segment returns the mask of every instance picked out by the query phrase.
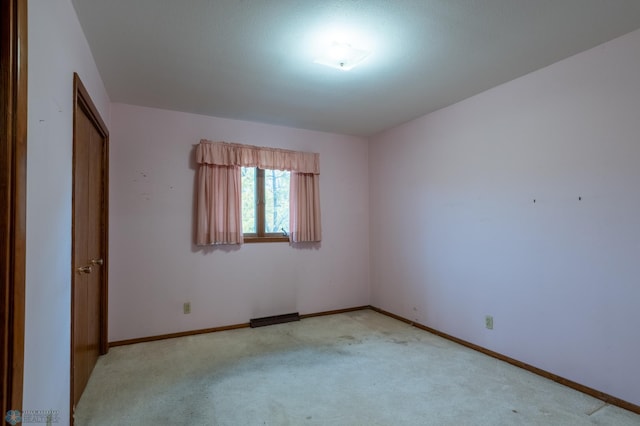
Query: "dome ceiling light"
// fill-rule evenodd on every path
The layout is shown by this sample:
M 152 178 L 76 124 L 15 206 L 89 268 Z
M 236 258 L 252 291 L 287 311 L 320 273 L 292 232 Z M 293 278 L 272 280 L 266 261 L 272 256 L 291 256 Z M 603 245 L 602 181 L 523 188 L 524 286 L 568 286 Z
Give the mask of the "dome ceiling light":
M 370 52 L 355 47 L 348 43 L 340 42 L 333 42 L 320 56 L 316 58 L 314 62 L 323 65 L 344 71 L 350 70 L 360 63 L 369 56 Z

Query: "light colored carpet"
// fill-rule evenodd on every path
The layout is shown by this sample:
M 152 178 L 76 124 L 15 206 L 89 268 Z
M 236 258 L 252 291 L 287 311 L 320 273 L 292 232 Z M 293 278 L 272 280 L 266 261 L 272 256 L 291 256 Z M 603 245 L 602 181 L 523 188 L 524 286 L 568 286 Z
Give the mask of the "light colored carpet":
M 108 354 L 100 358 L 76 411 L 75 424 L 80 425 L 406 425 L 640 425 L 640 416 L 596 399 L 372 311 L 365 310 L 254 329 L 242 329 L 112 348 Z

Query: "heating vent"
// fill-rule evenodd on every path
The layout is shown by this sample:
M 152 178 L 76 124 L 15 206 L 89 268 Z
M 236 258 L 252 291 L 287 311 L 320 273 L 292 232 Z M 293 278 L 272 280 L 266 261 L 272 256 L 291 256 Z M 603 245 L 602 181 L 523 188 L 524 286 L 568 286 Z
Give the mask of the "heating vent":
M 267 317 L 251 319 L 250 322 L 250 327 L 253 328 L 264 326 L 289 322 L 295 321 L 299 321 L 300 317 L 298 312 L 292 313 L 279 315 Z

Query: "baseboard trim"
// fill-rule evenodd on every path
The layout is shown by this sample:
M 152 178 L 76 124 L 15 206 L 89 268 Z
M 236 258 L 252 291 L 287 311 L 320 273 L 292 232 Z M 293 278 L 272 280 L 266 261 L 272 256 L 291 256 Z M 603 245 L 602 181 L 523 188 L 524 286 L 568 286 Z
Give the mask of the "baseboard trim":
M 374 306 L 369 306 L 370 309 L 428 332 L 500 360 L 561 384 L 568 387 L 601 400 L 608 404 L 617 406 L 635 413 L 640 414 L 640 406 L 605 393 L 557 375 L 547 371 L 475 344 L 466 341 L 429 327 L 376 307 Z
M 168 339 L 216 332 L 232 330 L 245 328 L 249 328 L 250 324 L 248 323 L 237 324 L 211 328 L 194 330 L 167 334 L 144 337 L 124 340 L 109 342 L 109 347 L 114 347 L 134 344 Z
M 372 307 L 368 305 L 363 306 L 327 311 L 325 311 L 314 313 L 300 315 L 300 319 L 310 318 L 315 317 L 332 315 L 352 312 L 362 310 L 370 309 Z
M 161 340 L 216 332 L 232 330 L 246 328 L 250 328 L 250 323 L 241 323 L 232 325 L 187 331 L 153 336 L 109 342 L 108 347 L 114 347 Z M 360 310 L 369 309 L 369 305 L 329 311 L 324 311 L 315 313 L 305 314 L 299 316 L 301 320 L 307 318 L 351 312 Z

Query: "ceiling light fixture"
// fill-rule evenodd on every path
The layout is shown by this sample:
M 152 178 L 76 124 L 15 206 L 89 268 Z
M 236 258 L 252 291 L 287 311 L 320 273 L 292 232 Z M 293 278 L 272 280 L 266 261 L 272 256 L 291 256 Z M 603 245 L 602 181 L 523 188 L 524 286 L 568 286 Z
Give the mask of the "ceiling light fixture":
M 333 42 L 323 53 L 322 55 L 316 58 L 314 62 L 323 65 L 338 69 L 344 71 L 348 71 L 360 63 L 369 56 L 370 52 L 354 47 L 347 43 Z

